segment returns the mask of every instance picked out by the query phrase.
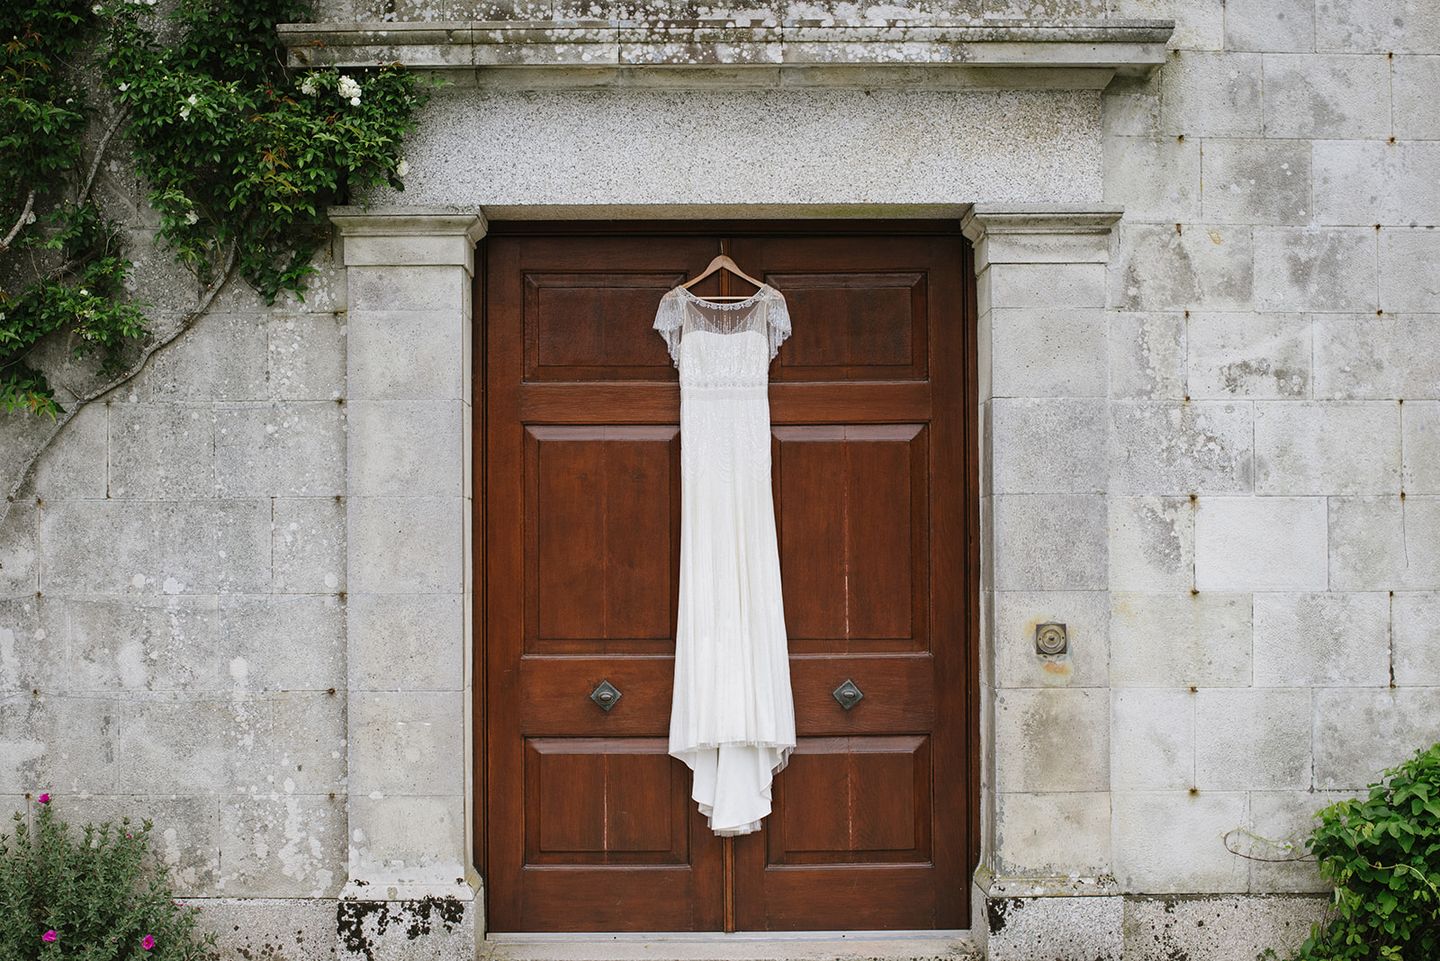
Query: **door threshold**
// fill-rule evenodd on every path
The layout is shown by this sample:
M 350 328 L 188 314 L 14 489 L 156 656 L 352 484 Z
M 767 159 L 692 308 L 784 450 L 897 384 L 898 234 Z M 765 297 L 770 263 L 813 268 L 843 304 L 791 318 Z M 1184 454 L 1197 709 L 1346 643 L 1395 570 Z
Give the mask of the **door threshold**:
M 830 959 L 880 959 L 884 961 L 919 961 L 923 959 L 968 959 L 981 957 L 969 930 L 898 931 L 714 932 L 589 933 L 488 933 L 479 956 L 497 961 L 826 961 Z

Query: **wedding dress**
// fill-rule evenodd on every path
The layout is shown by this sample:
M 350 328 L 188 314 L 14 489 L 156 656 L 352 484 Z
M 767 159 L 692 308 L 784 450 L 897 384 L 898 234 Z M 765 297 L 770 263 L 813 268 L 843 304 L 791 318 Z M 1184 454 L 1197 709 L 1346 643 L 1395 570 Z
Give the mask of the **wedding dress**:
M 754 833 L 771 809 L 771 780 L 786 765 L 796 740 L 771 479 L 770 422 L 767 391 L 768 367 L 791 330 L 784 296 L 765 284 L 750 298 L 729 304 L 706 301 L 682 287 L 671 290 L 661 300 L 654 327 L 664 337 L 679 374 L 681 393 L 681 540 L 677 636 L 669 752 L 693 770 L 692 796 L 717 836 Z

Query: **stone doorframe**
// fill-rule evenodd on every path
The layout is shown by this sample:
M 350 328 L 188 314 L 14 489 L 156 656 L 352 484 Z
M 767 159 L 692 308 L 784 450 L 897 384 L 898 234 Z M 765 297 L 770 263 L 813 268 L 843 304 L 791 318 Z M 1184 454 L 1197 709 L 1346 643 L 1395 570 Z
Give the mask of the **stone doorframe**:
M 430 896 L 463 904 L 466 927 L 483 937 L 481 882 L 472 864 L 474 791 L 472 692 L 474 557 L 472 308 L 476 244 L 487 232 L 483 212 L 427 208 L 337 208 L 330 213 L 342 239 L 348 303 L 347 642 L 348 646 L 349 882 L 342 896 L 363 901 L 412 901 Z M 981 204 L 964 211 L 962 227 L 975 249 L 981 437 L 982 862 L 976 875 L 975 928 L 982 929 L 987 899 L 1058 895 L 1054 906 L 1076 920 L 1120 911 L 1108 870 L 1080 877 L 1034 870 L 1046 860 L 1027 823 L 1081 824 L 1103 809 L 1108 842 L 1109 703 L 1096 688 L 1040 688 L 1032 674 L 1043 665 L 1011 643 L 1009 600 L 1019 592 L 1104 592 L 1108 587 L 1105 490 L 1055 495 L 1033 480 L 1056 465 L 1093 459 L 1091 431 L 1055 431 L 1039 449 L 1025 409 L 1040 403 L 1086 419 L 1103 414 L 1106 392 L 1106 273 L 1118 210 L 1103 207 Z M 1019 720 L 1038 696 L 1062 723 L 1094 735 L 1067 740 L 1067 764 L 1048 767 L 1027 762 Z M 1070 636 L 1071 654 L 1046 662 L 1066 672 L 1099 640 Z M 803 208 L 765 214 L 805 215 Z

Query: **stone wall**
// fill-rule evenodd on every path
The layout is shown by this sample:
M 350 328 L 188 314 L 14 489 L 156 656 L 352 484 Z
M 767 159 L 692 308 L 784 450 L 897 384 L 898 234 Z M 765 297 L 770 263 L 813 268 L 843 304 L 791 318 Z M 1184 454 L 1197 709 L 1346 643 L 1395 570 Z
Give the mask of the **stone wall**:
M 1169 62 L 1146 78 L 1117 78 L 1105 92 L 889 92 L 752 90 L 742 96 L 768 117 L 761 141 L 785 176 L 747 167 L 719 194 L 660 162 L 639 179 L 581 176 L 587 154 L 563 135 L 594 118 L 649 108 L 640 154 L 666 157 L 663 118 L 685 116 L 686 91 L 447 91 L 414 135 L 414 190 L 385 203 L 720 204 L 1105 203 L 1125 216 L 1041 254 L 992 243 L 982 275 L 986 460 L 987 912 L 995 959 L 1249 959 L 1259 947 L 1295 939 L 1318 910 L 1316 873 L 1272 842 L 1301 838 L 1311 813 L 1440 734 L 1440 229 L 1440 12 L 1416 0 L 990 0 L 924 11 L 979 16 L 1145 16 L 1177 20 Z M 199 898 L 234 947 L 310 958 L 377 937 L 386 917 L 426 910 L 415 904 L 336 914 L 347 880 L 399 877 L 426 841 L 404 833 L 407 793 L 431 810 L 452 848 L 465 818 L 438 745 L 464 745 L 462 657 L 408 624 L 445 622 L 446 638 L 466 636 L 431 606 L 464 599 L 457 583 L 406 588 L 379 568 L 351 569 L 384 542 L 394 484 L 424 465 L 356 437 L 417 436 L 438 397 L 444 438 L 462 433 L 468 395 L 448 370 L 435 397 L 361 376 L 395 324 L 427 318 L 386 314 L 388 276 L 419 297 L 434 266 L 351 262 L 350 292 L 375 299 L 353 318 L 338 246 L 308 297 L 265 308 L 238 287 L 131 383 L 74 419 L 0 522 L 0 798 L 19 811 L 43 789 L 77 819 L 125 812 L 154 817 L 183 894 Z M 335 3 L 329 20 L 566 15 L 568 8 Z M 139 295 L 178 312 L 191 291 L 159 252 L 143 258 Z M 799 103 L 828 120 L 827 164 L 807 167 L 788 134 Z M 385 621 L 402 646 L 379 665 L 363 633 L 376 596 L 398 618 L 408 591 L 416 618 Z M 110 198 L 142 245 L 152 224 L 121 164 L 109 177 Z M 1033 653 L 1036 622 L 1066 622 L 1071 653 L 1047 663 Z M 39 427 L 3 419 L 3 467 L 21 461 Z M 468 956 L 467 937 L 435 909 L 435 951 Z M 434 783 L 375 783 L 378 770 L 402 761 L 436 773 Z M 465 516 L 464 498 L 444 485 L 409 505 Z M 847 4 L 780 11 L 858 17 L 903 11 Z M 895 178 L 875 184 L 875 151 L 892 153 Z M 351 342 L 356 323 L 375 325 L 364 353 Z M 733 130 L 723 122 L 698 128 L 717 142 Z M 478 161 L 455 166 L 457 139 Z M 1003 221 L 976 217 L 977 238 Z

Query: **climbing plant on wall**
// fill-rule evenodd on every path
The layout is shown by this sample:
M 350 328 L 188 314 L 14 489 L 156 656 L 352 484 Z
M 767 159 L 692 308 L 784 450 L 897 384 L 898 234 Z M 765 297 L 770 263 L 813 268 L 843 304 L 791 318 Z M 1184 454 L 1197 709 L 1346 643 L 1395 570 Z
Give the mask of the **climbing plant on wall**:
M 310 18 L 304 0 L 180 0 L 164 15 L 155 13 L 155 0 L 19 0 L 0 11 L 0 31 L 10 38 L 0 57 L 0 246 L 0 407 L 57 414 L 61 409 L 52 386 L 34 361 L 36 348 L 51 335 L 68 331 L 80 352 L 102 351 L 102 373 L 122 374 L 128 349 L 138 349 L 148 335 L 145 315 L 124 294 L 130 266 L 114 226 L 106 221 L 91 195 L 102 154 L 117 129 L 127 139 L 159 222 L 159 240 L 213 292 L 235 271 L 269 303 L 285 290 L 303 294 L 313 255 L 326 239 L 325 207 L 347 201 L 354 192 L 386 183 L 400 189 L 406 170 L 400 143 L 425 95 L 412 75 L 397 66 L 351 71 L 288 69 L 274 25 Z M 86 159 L 86 132 L 97 109 L 82 96 L 81 81 L 98 70 L 113 119 Z

